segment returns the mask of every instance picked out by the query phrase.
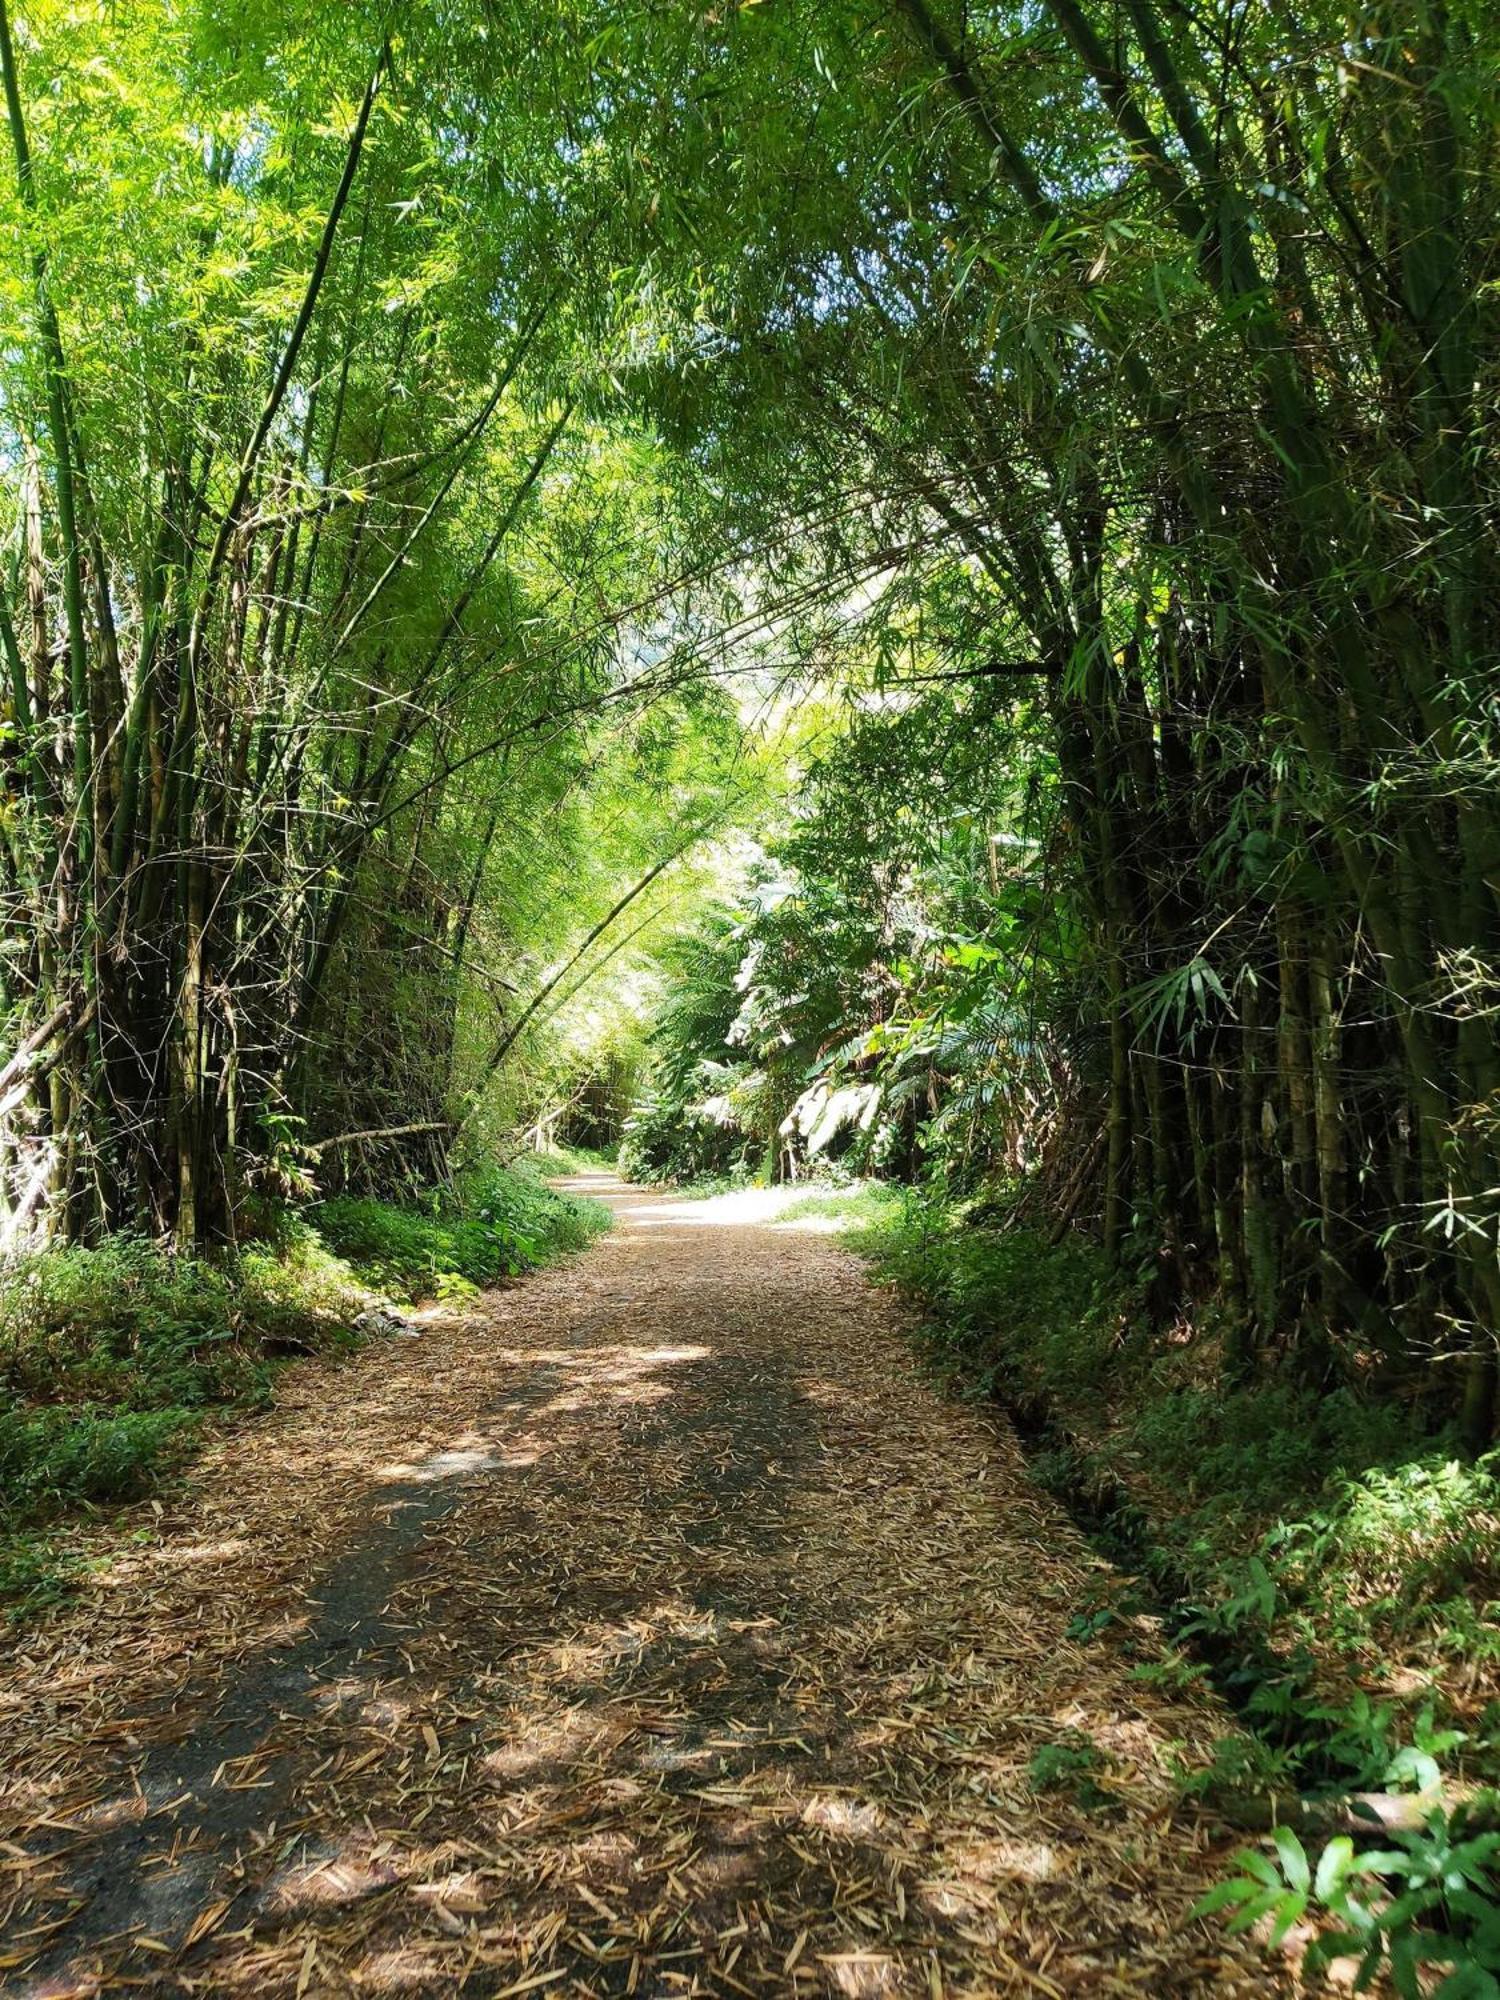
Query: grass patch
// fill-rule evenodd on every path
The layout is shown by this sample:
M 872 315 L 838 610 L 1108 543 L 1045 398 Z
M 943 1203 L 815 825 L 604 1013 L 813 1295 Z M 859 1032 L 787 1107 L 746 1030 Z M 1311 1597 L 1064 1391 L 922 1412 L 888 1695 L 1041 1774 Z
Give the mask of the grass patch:
M 549 1177 L 562 1177 L 578 1175 L 615 1174 L 618 1170 L 616 1157 L 612 1154 L 588 1148 L 558 1144 L 540 1152 L 529 1151 L 514 1157 L 507 1164 L 511 1170 Z
M 15 1259 L 0 1271 L 0 1601 L 14 1614 L 38 1610 L 65 1594 L 84 1566 L 59 1533 L 68 1519 L 146 1496 L 185 1459 L 210 1413 L 254 1410 L 269 1403 L 276 1366 L 290 1358 L 358 1344 L 350 1325 L 377 1293 L 405 1301 L 435 1297 L 459 1298 L 584 1246 L 609 1224 L 606 1209 L 553 1191 L 531 1169 L 491 1167 L 417 1208 L 340 1197 L 303 1219 L 283 1218 L 273 1241 L 218 1259 L 176 1257 L 138 1236 L 116 1236 L 96 1247 L 57 1247 Z
M 274 1359 L 324 1347 L 344 1329 L 363 1301 L 356 1277 L 301 1223 L 287 1223 L 279 1243 L 218 1261 L 171 1257 L 143 1239 L 120 1235 L 95 1248 L 53 1248 L 13 1261 L 0 1280 L 0 1424 L 27 1406 L 63 1411 L 99 1407 L 128 1411 L 189 1413 L 213 1406 L 264 1401 Z
M 489 1166 L 453 1188 L 435 1192 L 425 1207 L 398 1207 L 371 1199 L 340 1197 L 321 1204 L 312 1214 L 321 1239 L 367 1283 L 404 1302 L 437 1298 L 456 1301 L 582 1248 L 610 1225 L 608 1211 L 600 1204 L 550 1188 L 531 1165 Z
M 836 1223 L 841 1230 L 872 1231 L 903 1208 L 902 1195 L 885 1182 L 864 1181 L 819 1189 L 791 1203 L 778 1219 L 784 1221 L 826 1220 Z
M 121 1235 L 95 1247 L 57 1247 L 14 1259 L 0 1274 L 0 1598 L 14 1611 L 36 1610 L 64 1594 L 79 1565 L 51 1532 L 65 1517 L 142 1497 L 182 1461 L 209 1411 L 264 1407 L 278 1361 L 353 1341 L 348 1325 L 368 1299 L 357 1279 L 303 1223 L 287 1220 L 276 1242 L 216 1261 L 173 1257 L 144 1239 Z

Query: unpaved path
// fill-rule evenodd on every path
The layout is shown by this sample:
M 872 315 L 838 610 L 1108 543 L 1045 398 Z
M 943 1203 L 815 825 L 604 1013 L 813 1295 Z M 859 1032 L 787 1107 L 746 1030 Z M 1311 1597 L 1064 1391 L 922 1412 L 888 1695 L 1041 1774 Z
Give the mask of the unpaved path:
M 1165 1695 L 1133 1678 L 1124 1648 L 1069 1638 L 1092 1561 L 1067 1523 L 1033 1486 L 1003 1425 L 924 1386 L 900 1337 L 900 1309 L 826 1233 L 778 1218 L 774 1196 L 689 1202 L 600 1182 L 618 1227 L 582 1258 L 348 1363 L 292 1370 L 274 1412 L 217 1443 L 164 1516 L 144 1507 L 108 1532 L 115 1557 L 86 1596 L 0 1660 L 2 1978 L 12 1993 L 759 1995 L 1225 1994 L 1279 1990 L 1256 1954 L 1185 1918 L 1219 1860 L 1175 1796 L 1169 1768 L 1227 1726 L 1210 1702 Z M 1029 1783 L 1031 1758 L 1085 1730 L 1108 1756 L 1103 1805 Z

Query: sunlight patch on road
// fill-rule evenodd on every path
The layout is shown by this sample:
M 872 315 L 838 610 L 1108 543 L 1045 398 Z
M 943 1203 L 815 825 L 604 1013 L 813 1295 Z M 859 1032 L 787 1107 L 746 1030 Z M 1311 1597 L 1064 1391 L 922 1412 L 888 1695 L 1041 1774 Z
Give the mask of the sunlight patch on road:
M 243 1537 L 230 1537 L 215 1541 L 173 1546 L 165 1544 L 151 1551 L 150 1560 L 158 1565 L 179 1566 L 217 1560 L 225 1560 L 241 1555 L 249 1545 Z
M 377 1470 L 375 1478 L 382 1483 L 402 1483 L 427 1484 L 492 1468 L 497 1463 L 491 1441 L 480 1434 L 471 1430 L 461 1433 L 448 1447 L 438 1449 L 415 1461 L 388 1463 Z
M 1053 1879 L 1058 1874 L 1058 1856 L 1052 1844 L 999 1834 L 948 1847 L 942 1858 L 952 1875 L 924 1882 L 923 1894 L 933 1907 L 941 1909 L 944 1894 L 959 1898 L 959 1910 L 973 1906 L 975 1885 L 1016 1880 L 1041 1882 Z
M 319 1844 L 314 1853 L 286 1863 L 272 1875 L 258 1900 L 260 1909 L 267 1914 L 284 1915 L 309 1909 L 343 1907 L 390 1888 L 402 1880 L 407 1868 L 370 1853 L 367 1838 Z
M 737 1189 L 699 1199 L 653 1200 L 650 1204 L 618 1208 L 617 1216 L 635 1228 L 663 1228 L 678 1224 L 699 1228 L 732 1228 L 766 1226 L 825 1231 L 831 1218 L 819 1217 L 784 1219 L 786 1211 L 809 1199 L 809 1189 L 800 1185 Z

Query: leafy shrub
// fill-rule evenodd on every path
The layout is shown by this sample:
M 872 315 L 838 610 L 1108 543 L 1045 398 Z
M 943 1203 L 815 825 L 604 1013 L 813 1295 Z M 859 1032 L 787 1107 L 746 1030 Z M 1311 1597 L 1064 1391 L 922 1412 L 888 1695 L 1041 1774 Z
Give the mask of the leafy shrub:
M 18 1620 L 64 1599 L 86 1566 L 78 1552 L 60 1547 L 52 1540 L 31 1530 L 12 1533 L 0 1533 L 0 1601 L 11 1620 Z
M 242 1253 L 234 1265 L 235 1324 L 251 1334 L 262 1351 L 273 1354 L 307 1352 L 345 1337 L 351 1321 L 366 1303 L 367 1292 L 346 1261 L 336 1256 L 307 1223 L 299 1219 L 282 1225 L 275 1248 L 255 1248 Z
M 73 1409 L 56 1405 L 34 1410 L 0 1409 L 0 1488 L 5 1494 L 5 1512 L 23 1517 L 50 1512 L 67 1503 L 115 1501 L 138 1497 L 149 1489 L 153 1476 L 193 1422 L 193 1414 L 185 1409 L 115 1410 L 88 1405 Z
M 351 1324 L 370 1299 L 370 1289 L 454 1298 L 587 1243 L 609 1220 L 602 1206 L 557 1194 L 527 1170 L 490 1168 L 475 1174 L 460 1192 L 423 1211 L 352 1199 L 329 1202 L 310 1222 L 281 1214 L 263 1243 L 217 1260 L 176 1257 L 140 1237 L 114 1236 L 96 1247 L 62 1246 L 17 1258 L 0 1270 L 0 1598 L 21 1609 L 52 1601 L 77 1565 L 39 1539 L 39 1529 L 66 1509 L 140 1498 L 183 1453 L 205 1411 L 217 1406 L 254 1406 L 268 1399 L 275 1360 L 352 1341 Z
M 1184 1484 L 1194 1496 L 1222 1496 L 1244 1511 L 1266 1513 L 1322 1487 L 1327 1478 L 1409 1450 L 1413 1441 L 1410 1421 L 1402 1412 L 1341 1389 L 1321 1394 L 1303 1385 L 1270 1381 L 1251 1388 L 1185 1385 L 1160 1392 L 1131 1414 L 1131 1448 L 1143 1465 Z
M 1107 1768 L 1109 1759 L 1086 1732 L 1069 1729 L 1055 1742 L 1042 1745 L 1029 1760 L 1028 1773 L 1031 1784 L 1038 1791 L 1060 1791 L 1068 1793 L 1078 1804 L 1090 1810 L 1116 1802 L 1096 1781 Z
M 915 1195 L 876 1223 L 863 1242 L 875 1252 L 881 1275 L 920 1295 L 931 1308 L 927 1336 L 936 1350 L 978 1374 L 986 1387 L 1008 1374 L 1014 1387 L 1100 1386 L 1117 1372 L 1121 1362 L 1119 1294 L 1095 1248 L 1080 1237 L 1051 1248 L 1034 1232 L 972 1227 L 965 1213 Z
M 313 1212 L 316 1229 L 325 1244 L 370 1283 L 401 1298 L 435 1296 L 439 1272 L 467 1275 L 472 1268 L 491 1281 L 521 1266 L 501 1240 L 486 1241 L 485 1231 L 464 1231 L 460 1225 L 435 1215 L 396 1206 L 370 1197 L 339 1196 L 322 1204 Z
M 869 1180 L 840 1182 L 835 1171 L 830 1171 L 828 1184 L 800 1196 L 779 1212 L 778 1221 L 790 1224 L 802 1222 L 829 1222 L 849 1231 L 868 1231 L 876 1228 L 895 1211 L 901 1208 L 901 1195 L 889 1183 Z
M 682 1182 L 749 1171 L 766 1153 L 767 1134 L 776 1121 L 766 1118 L 765 1078 L 742 1048 L 730 1046 L 743 1001 L 739 981 L 747 947 L 738 920 L 725 910 L 708 912 L 699 932 L 673 940 L 663 955 L 669 994 L 650 1033 L 649 1086 L 626 1118 L 619 1157 L 621 1173 L 643 1183 Z
M 1469 1464 L 1444 1452 L 1428 1453 L 1330 1480 L 1318 1505 L 1303 1520 L 1281 1527 L 1266 1539 L 1280 1574 L 1302 1604 L 1320 1608 L 1330 1620 L 1347 1623 L 1353 1605 L 1359 1638 L 1373 1633 L 1391 1636 L 1432 1622 L 1434 1612 L 1450 1613 L 1474 1651 L 1486 1631 L 1493 1641 L 1500 1588 L 1500 1452 Z
M 1224 1794 L 1281 1794 L 1295 1787 L 1298 1760 L 1294 1751 L 1282 1746 L 1274 1746 L 1249 1733 L 1240 1732 L 1215 1739 L 1209 1763 L 1194 1768 L 1180 1763 L 1175 1770 L 1184 1796 L 1212 1798 Z
M 518 1156 L 514 1162 L 517 1169 L 546 1177 L 562 1177 L 576 1175 L 614 1174 L 618 1169 L 614 1151 L 606 1152 L 584 1145 L 556 1140 L 542 1152 L 527 1150 L 522 1161 Z
M 1273 1835 L 1275 1859 L 1258 1850 L 1243 1850 L 1234 1858 L 1238 1872 L 1204 1896 L 1194 1914 L 1233 1910 L 1227 1929 L 1239 1933 L 1268 1918 L 1273 1949 L 1311 1912 L 1325 1914 L 1335 1925 L 1313 1941 L 1303 1959 L 1304 1973 L 1316 1973 L 1340 1955 L 1357 1957 L 1356 1991 L 1365 1991 L 1384 1968 L 1403 2000 L 1493 2000 L 1500 1992 L 1500 1888 L 1495 1869 L 1500 1833 L 1472 1830 L 1460 1812 L 1450 1817 L 1438 1810 L 1416 1831 L 1395 1833 L 1392 1846 L 1359 1853 L 1348 1834 L 1329 1840 L 1314 1864 L 1294 1830 L 1282 1826 Z M 1447 1975 L 1435 1983 L 1430 1968 L 1448 1967 Z
M 547 1262 L 585 1247 L 609 1227 L 609 1213 L 601 1204 L 552 1188 L 524 1167 L 490 1165 L 467 1178 L 460 1198 L 466 1213 L 478 1222 L 505 1232 L 527 1247 L 528 1262 Z
M 490 1166 L 474 1174 L 454 1192 L 435 1195 L 429 1208 L 400 1207 L 370 1198 L 338 1197 L 322 1204 L 312 1215 L 321 1241 L 369 1282 L 399 1297 L 462 1299 L 473 1288 L 491 1286 L 588 1244 L 609 1222 L 603 1206 L 552 1189 L 524 1168 Z
M 1467 1726 L 1465 1678 L 1436 1682 L 1442 1723 L 1418 1713 L 1418 1690 L 1431 1699 L 1434 1665 L 1446 1658 L 1475 1665 L 1500 1659 L 1500 1452 L 1472 1464 L 1423 1429 L 1420 1411 L 1362 1394 L 1353 1382 L 1320 1391 L 1300 1380 L 1268 1378 L 1246 1387 L 1224 1369 L 1212 1319 L 1162 1335 L 1087 1243 L 1051 1246 L 1027 1231 L 973 1226 L 965 1211 L 916 1197 L 884 1215 L 862 1239 L 883 1273 L 925 1301 L 925 1345 L 964 1384 L 999 1393 L 1043 1423 L 1031 1470 L 1039 1482 L 1091 1517 L 1113 1554 L 1150 1579 L 1169 1607 L 1177 1639 L 1192 1643 L 1271 1751 L 1312 1783 L 1367 1783 L 1386 1764 L 1395 1734 L 1417 1731 L 1446 1758 L 1462 1744 L 1465 1770 L 1500 1770 L 1500 1740 L 1444 1728 L 1456 1711 Z M 1405 1695 L 1385 1698 L 1397 1678 L 1409 1681 Z M 1141 1673 L 1189 1672 L 1184 1663 Z
M 97 1247 L 61 1246 L 14 1259 L 0 1273 L 0 1528 L 7 1552 L 0 1571 L 17 1576 L 22 1597 L 35 1595 L 35 1579 L 52 1573 L 20 1535 L 72 1505 L 109 1503 L 141 1496 L 182 1452 L 202 1412 L 216 1406 L 248 1406 L 266 1401 L 275 1356 L 318 1349 L 342 1338 L 368 1295 L 304 1225 L 286 1222 L 277 1245 L 218 1260 L 176 1257 L 139 1237 L 115 1236 Z
M 136 1408 L 196 1407 L 245 1399 L 263 1387 L 260 1330 L 242 1309 L 237 1266 L 168 1256 L 141 1239 L 123 1236 L 93 1248 L 71 1246 L 36 1253 L 9 1265 L 0 1281 L 0 1388 L 18 1401 L 124 1403 Z
M 748 1085 L 751 1100 L 761 1079 L 749 1064 L 702 1062 L 674 1094 L 652 1093 L 633 1106 L 626 1119 L 619 1152 L 619 1169 L 626 1178 L 644 1184 L 690 1184 L 706 1180 L 746 1180 L 765 1159 L 767 1146 L 741 1119 L 741 1100 Z

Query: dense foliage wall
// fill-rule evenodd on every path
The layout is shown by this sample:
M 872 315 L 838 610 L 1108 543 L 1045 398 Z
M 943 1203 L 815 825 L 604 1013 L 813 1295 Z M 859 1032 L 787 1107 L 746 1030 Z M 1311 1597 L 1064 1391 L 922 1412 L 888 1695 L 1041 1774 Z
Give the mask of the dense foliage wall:
M 1057 0 L 1028 11 L 902 4 L 747 14 L 719 41 L 680 177 L 725 205 L 736 250 L 698 306 L 719 337 L 685 342 L 655 393 L 767 532 L 795 505 L 872 639 L 877 685 L 950 675 L 1030 682 L 1046 709 L 1056 775 L 1054 888 L 1074 914 L 1076 1108 L 1111 1254 L 1154 1263 L 1167 1298 L 1210 1275 L 1236 1304 L 1243 1368 L 1294 1353 L 1305 1366 L 1427 1375 L 1481 1440 L 1492 1427 L 1499 1301 L 1495 991 L 1500 906 L 1494 442 L 1494 16 L 1482 7 L 1173 10 L 1142 0 L 1109 10 Z
M 123 1223 L 208 1242 L 253 1229 L 257 1202 L 336 1180 L 438 1172 L 557 959 L 636 878 L 710 820 L 733 712 L 704 690 L 673 707 L 670 658 L 631 659 L 628 607 L 680 563 L 649 449 L 607 379 L 629 313 L 594 234 L 608 176 L 575 147 L 523 12 L 489 24 L 416 9 L 392 39 L 385 9 L 316 7 L 95 9 L 40 5 L 0 17 L 10 191 L 0 210 L 3 311 L 0 632 L 7 690 L 0 741 L 0 1181 L 8 1241 L 42 1225 L 76 1235 Z
M 293 4 L 95 12 L 42 1 L 0 21 L 12 187 L 3 205 L 3 980 L 11 1052 L 0 1068 L 8 1228 L 140 1220 L 185 1239 L 235 1234 L 258 1187 L 294 1187 L 312 1160 L 357 1179 L 432 1167 L 530 1028 L 573 991 L 575 950 L 623 951 L 682 853 L 743 796 L 747 716 L 812 684 L 851 691 L 846 749 L 819 755 L 814 809 L 780 836 L 750 925 L 723 1090 L 770 1148 L 839 1132 L 905 1172 L 933 1153 L 1042 1171 L 1060 1214 L 1093 1215 L 1111 1257 L 1153 1271 L 1162 1303 L 1214 1284 L 1233 1304 L 1238 1366 L 1377 1373 L 1463 1405 L 1472 1440 L 1492 1429 L 1500 1300 L 1500 822 L 1495 484 L 1495 18 L 1480 4 L 1263 9 L 841 0 L 623 15 L 592 0 L 407 10 Z

